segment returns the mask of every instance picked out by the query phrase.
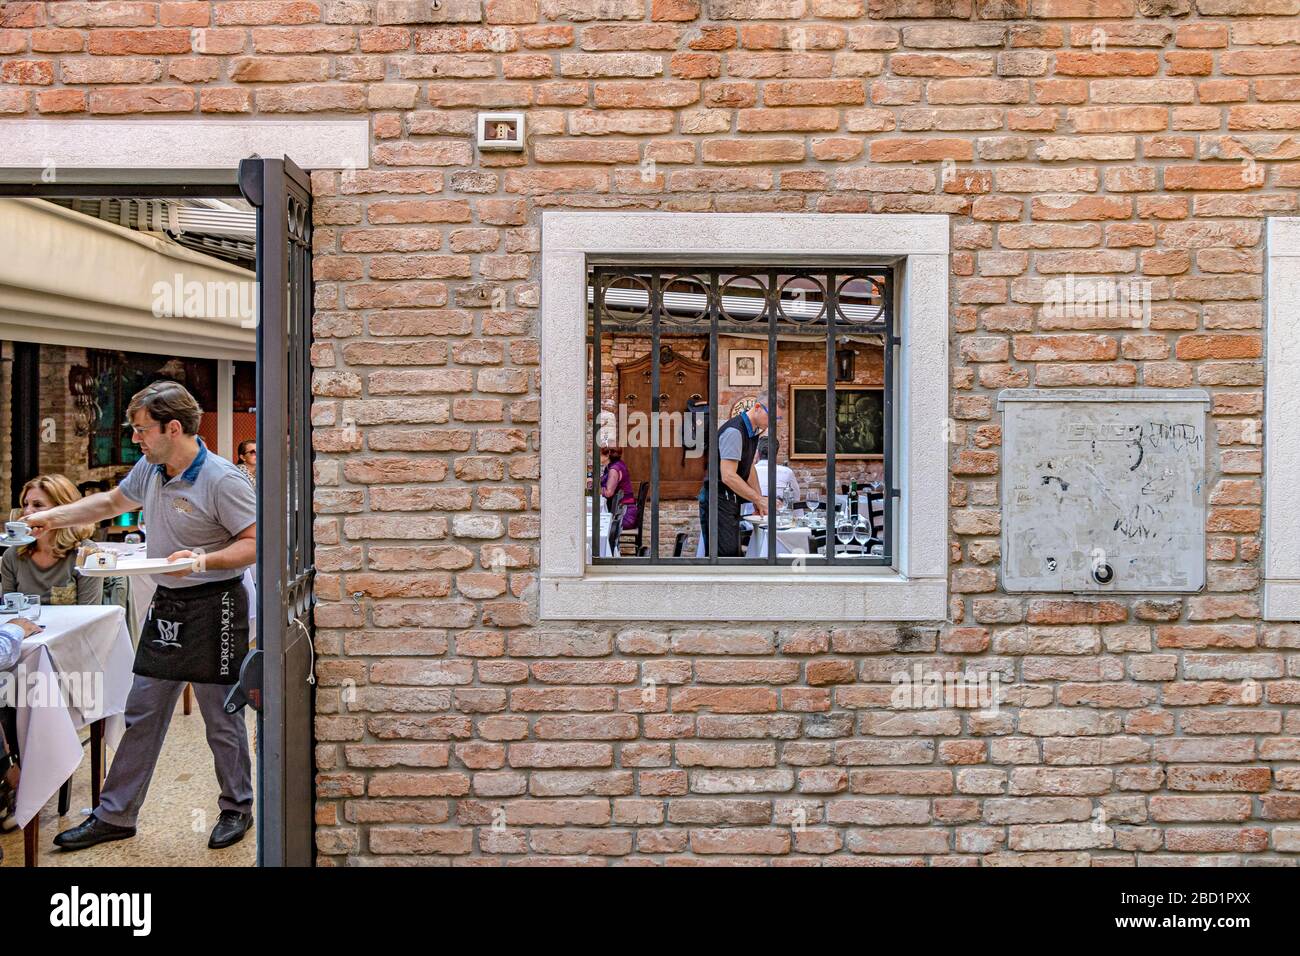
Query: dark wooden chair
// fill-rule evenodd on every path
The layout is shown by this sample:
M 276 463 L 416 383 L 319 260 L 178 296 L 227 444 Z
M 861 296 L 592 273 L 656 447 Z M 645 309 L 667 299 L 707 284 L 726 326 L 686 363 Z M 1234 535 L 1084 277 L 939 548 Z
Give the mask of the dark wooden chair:
M 608 535 L 608 540 L 611 556 L 620 556 L 619 541 L 622 530 L 621 526 L 627 509 L 625 504 L 619 503 L 613 510 L 611 517 Z
M 883 538 L 885 523 L 885 496 L 883 490 L 876 488 L 865 492 L 868 511 L 868 518 L 872 531 L 873 538 Z
M 685 532 L 679 532 L 676 534 L 673 552 L 673 557 L 681 557 L 684 549 L 685 544 L 689 535 Z
M 77 486 L 79 493 L 84 497 L 94 494 L 104 492 L 108 490 L 108 484 L 103 481 L 82 481 Z
M 644 481 L 639 484 L 636 501 L 638 511 L 636 525 L 632 528 L 621 530 L 619 537 L 619 545 L 629 544 L 632 549 L 632 554 L 641 555 L 643 550 L 644 529 L 646 504 L 650 486 L 650 482 Z

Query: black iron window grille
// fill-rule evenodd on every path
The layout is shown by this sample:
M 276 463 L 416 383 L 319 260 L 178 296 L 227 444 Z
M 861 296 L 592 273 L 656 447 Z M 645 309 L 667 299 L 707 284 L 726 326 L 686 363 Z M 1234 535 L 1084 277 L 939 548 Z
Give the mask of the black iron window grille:
M 772 268 L 594 265 L 588 269 L 588 474 L 587 557 L 594 565 L 892 566 L 895 546 L 894 379 L 898 344 L 894 313 L 895 266 L 893 262 L 861 267 L 811 265 Z M 719 554 L 719 427 L 757 401 L 770 411 L 768 454 L 751 467 L 764 470 L 766 514 L 740 519 L 740 534 L 749 547 L 740 556 Z M 622 488 L 606 496 L 606 482 L 614 459 L 602 464 L 610 448 L 620 451 Z M 798 500 L 782 500 L 781 469 L 803 473 Z M 636 519 L 625 526 L 622 519 L 635 497 Z M 702 508 L 696 495 L 707 488 Z

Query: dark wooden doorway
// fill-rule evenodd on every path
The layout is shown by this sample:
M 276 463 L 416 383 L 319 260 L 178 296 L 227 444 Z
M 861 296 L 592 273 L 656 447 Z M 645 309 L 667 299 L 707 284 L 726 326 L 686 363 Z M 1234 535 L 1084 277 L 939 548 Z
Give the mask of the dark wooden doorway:
M 687 358 L 666 345 L 660 349 L 659 408 L 661 417 L 657 439 L 661 445 L 659 459 L 659 500 L 677 500 L 696 497 L 707 472 L 707 457 L 680 446 L 680 432 L 669 443 L 670 430 L 680 429 L 680 423 L 689 420 L 688 403 L 708 400 L 708 364 Z M 634 424 L 639 421 L 648 422 L 647 433 L 655 426 L 652 416 L 652 354 L 648 354 L 617 366 L 618 386 L 617 395 L 628 421 L 628 435 L 634 436 Z M 629 442 L 622 455 L 634 484 L 650 478 L 652 466 L 652 450 L 650 443 Z

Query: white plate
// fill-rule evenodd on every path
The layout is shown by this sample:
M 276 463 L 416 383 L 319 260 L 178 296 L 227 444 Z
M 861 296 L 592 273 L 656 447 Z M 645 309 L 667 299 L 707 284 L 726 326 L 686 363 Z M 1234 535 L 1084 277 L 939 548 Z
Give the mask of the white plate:
M 85 576 L 94 577 L 106 577 L 120 575 L 136 575 L 169 573 L 193 567 L 195 560 L 188 558 L 171 561 L 161 558 L 137 558 L 133 559 L 120 559 L 115 568 L 75 568 L 77 572 Z
M 757 521 L 750 518 L 743 518 L 742 521 L 752 529 L 759 528 L 766 530 L 768 526 L 767 518 L 765 517 Z M 777 522 L 777 531 L 790 530 L 796 526 L 791 522 Z
M 20 546 L 33 543 L 36 540 L 34 536 L 26 536 L 18 538 L 11 538 L 0 535 L 0 547 Z

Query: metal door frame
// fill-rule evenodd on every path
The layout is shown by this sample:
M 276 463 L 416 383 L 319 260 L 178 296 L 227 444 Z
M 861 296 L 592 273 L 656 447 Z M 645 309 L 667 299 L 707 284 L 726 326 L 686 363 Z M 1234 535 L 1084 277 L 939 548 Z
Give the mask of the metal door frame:
M 167 198 L 177 197 L 244 198 L 237 169 L 59 169 L 57 182 L 46 182 L 41 169 L 0 167 L 0 197 Z M 258 768 L 255 810 L 259 866 L 310 865 L 315 861 L 310 829 L 305 857 L 301 841 L 286 840 L 286 818 L 293 813 L 304 814 L 310 828 L 314 820 L 315 793 L 309 792 L 299 807 L 287 802 L 296 799 L 267 784 L 283 778 L 287 762 L 296 757 L 314 765 L 314 734 L 295 748 L 286 740 L 282 696 L 278 693 L 266 694 L 264 712 L 258 714 Z M 267 558 L 273 552 L 264 550 L 265 532 L 264 515 L 287 514 L 287 488 L 276 482 L 259 482 L 258 511 L 258 646 L 265 652 L 264 688 L 273 690 L 272 675 L 284 676 L 278 664 L 286 634 L 278 613 L 264 615 L 271 572 Z M 269 328 L 283 339 L 285 332 L 283 309 L 268 327 L 266 312 L 262 312 L 258 326 L 258 440 L 270 456 L 285 460 L 285 437 L 278 434 L 273 442 L 262 442 L 262 408 L 265 368 L 263 360 Z M 275 161 L 310 198 L 310 179 L 291 162 Z M 258 253 L 258 280 L 263 280 L 263 250 L 259 216 Z M 283 187 L 269 194 L 283 211 Z M 272 278 L 286 276 L 282 256 L 279 269 L 268 270 Z M 299 397 L 309 415 L 310 393 Z M 277 747 L 267 747 L 268 738 L 277 738 Z M 310 614 L 302 624 L 311 633 Z M 283 554 L 285 538 L 282 531 L 278 538 Z M 310 276 L 306 303 L 311 307 Z M 310 452 L 310 429 L 305 435 Z
M 258 645 L 263 653 L 263 709 L 258 755 L 263 807 L 271 809 L 258 833 L 258 860 L 261 865 L 310 866 L 314 856 L 312 813 L 314 757 L 310 743 L 305 754 L 293 748 L 294 728 L 290 726 L 290 695 L 306 694 L 308 741 L 314 707 L 314 655 L 311 619 L 313 595 L 310 357 L 312 304 L 310 178 L 289 159 L 250 159 L 241 162 L 239 174 L 241 193 L 257 210 L 257 280 L 259 284 L 257 415 L 259 489 L 275 483 L 276 496 L 258 495 Z M 300 657 L 306 650 L 307 687 L 300 685 L 287 662 L 291 654 Z M 296 377 L 301 387 L 298 394 L 283 387 Z M 306 210 L 305 217 L 295 215 L 290 201 L 291 193 L 299 212 Z

